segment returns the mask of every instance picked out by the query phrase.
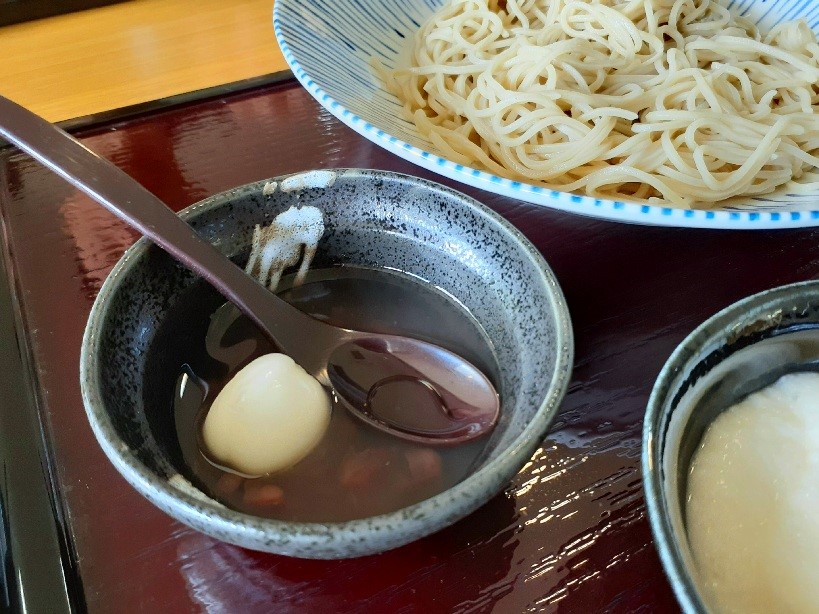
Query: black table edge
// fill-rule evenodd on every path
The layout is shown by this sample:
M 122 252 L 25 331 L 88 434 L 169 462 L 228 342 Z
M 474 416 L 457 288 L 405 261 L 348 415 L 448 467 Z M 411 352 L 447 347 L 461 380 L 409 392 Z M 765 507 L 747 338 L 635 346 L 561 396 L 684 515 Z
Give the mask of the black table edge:
M 0 472 L 0 610 L 9 612 L 18 611 L 82 612 L 86 609 L 81 579 L 55 471 L 56 465 L 41 409 L 40 391 L 20 303 L 20 289 L 16 281 L 6 237 L 6 221 L 0 216 L 0 323 Z

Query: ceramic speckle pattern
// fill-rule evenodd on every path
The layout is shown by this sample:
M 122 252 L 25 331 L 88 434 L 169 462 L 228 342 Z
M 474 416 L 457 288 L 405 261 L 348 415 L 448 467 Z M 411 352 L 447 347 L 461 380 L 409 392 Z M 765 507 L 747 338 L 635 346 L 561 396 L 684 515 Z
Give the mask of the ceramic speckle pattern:
M 267 223 L 291 205 L 314 205 L 324 212 L 326 229 L 317 257 L 339 262 L 397 268 L 439 286 L 462 302 L 484 327 L 494 347 L 500 368 L 501 420 L 476 471 L 464 481 L 437 496 L 391 514 L 351 522 L 312 524 L 267 520 L 232 511 L 205 496 L 185 479 L 168 442 L 169 434 L 153 426 L 157 413 L 171 411 L 167 403 L 159 403 L 145 359 L 164 316 L 197 278 L 143 239 L 129 249 L 108 277 L 92 309 L 81 350 L 81 385 L 88 417 L 98 441 L 114 465 L 135 488 L 160 508 L 188 525 L 220 539 L 251 548 L 307 558 L 339 558 L 363 555 L 390 549 L 443 528 L 489 500 L 524 465 L 545 434 L 567 389 L 573 357 L 573 342 L 568 310 L 554 275 L 535 248 L 504 219 L 464 195 L 434 183 L 381 171 L 338 170 L 332 186 L 289 191 L 265 189 L 266 180 L 211 197 L 180 214 L 224 253 L 241 263 L 247 257 L 254 224 Z
M 447 0 L 277 0 L 274 6 L 273 23 L 279 45 L 293 73 L 317 101 L 340 120 L 366 138 L 408 161 L 452 179 L 498 194 L 557 209 L 594 217 L 649 225 L 749 229 L 819 226 L 819 194 L 787 194 L 784 190 L 712 210 L 688 210 L 656 205 L 646 205 L 570 194 L 504 178 L 453 162 L 441 156 L 430 142 L 418 133 L 413 123 L 404 118 L 401 105 L 395 97 L 386 91 L 371 67 L 371 58 L 377 58 L 389 69 L 402 62 L 413 34 L 428 17 Z M 764 31 L 782 21 L 804 18 L 815 31 L 819 25 L 819 4 L 801 0 L 731 0 L 724 3 L 729 9 L 759 24 Z
M 772 289 L 741 300 L 716 314 L 693 331 L 675 350 L 664 366 L 654 386 L 645 415 L 642 448 L 642 469 L 647 508 L 653 534 L 662 563 L 683 610 L 690 614 L 707 611 L 697 591 L 691 568 L 693 564 L 685 535 L 683 515 L 688 467 L 705 431 L 718 414 L 733 403 L 738 389 L 746 394 L 760 386 L 761 374 L 770 371 L 776 373 L 776 359 L 756 357 L 734 367 L 738 376 L 725 369 L 727 359 L 737 360 L 745 350 L 785 343 L 812 330 L 819 331 L 819 282 L 808 281 Z M 697 397 L 701 399 L 695 402 L 683 402 Z M 787 360 L 794 360 L 789 352 Z

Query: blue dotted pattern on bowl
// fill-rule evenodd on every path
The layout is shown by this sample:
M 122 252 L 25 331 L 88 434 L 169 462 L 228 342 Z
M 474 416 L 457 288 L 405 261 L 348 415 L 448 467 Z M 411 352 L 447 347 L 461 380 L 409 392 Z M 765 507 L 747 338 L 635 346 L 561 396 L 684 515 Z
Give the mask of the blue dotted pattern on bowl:
M 777 193 L 720 209 L 706 211 L 640 204 L 574 195 L 499 177 L 490 173 L 455 163 L 434 153 L 434 147 L 403 117 L 401 103 L 385 90 L 369 64 L 374 57 L 392 69 L 405 53 L 413 33 L 444 0 L 277 0 L 274 6 L 274 30 L 284 56 L 298 80 L 322 106 L 358 133 L 402 158 L 447 177 L 485 190 L 537 204 L 588 216 L 650 225 L 750 229 L 806 227 L 819 225 L 819 194 L 796 194 Z M 819 4 L 810 0 L 729 0 L 726 4 L 732 11 L 757 23 L 765 31 L 781 21 L 804 18 L 815 31 L 819 24 Z

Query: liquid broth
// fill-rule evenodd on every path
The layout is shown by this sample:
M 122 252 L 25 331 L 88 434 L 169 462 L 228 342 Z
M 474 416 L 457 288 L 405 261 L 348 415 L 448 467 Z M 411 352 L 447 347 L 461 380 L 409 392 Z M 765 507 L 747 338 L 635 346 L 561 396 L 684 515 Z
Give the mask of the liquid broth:
M 422 446 L 381 432 L 354 417 L 334 400 L 329 430 L 315 449 L 304 459 L 283 473 L 257 478 L 246 478 L 214 466 L 202 453 L 197 435 L 210 404 L 227 381 L 243 366 L 258 356 L 277 349 L 229 304 L 219 308 L 201 356 L 191 357 L 190 364 L 197 365 L 195 372 L 187 363 L 181 369 L 174 397 L 174 420 L 182 456 L 192 475 L 188 476 L 214 498 L 234 509 L 277 519 L 312 522 L 337 522 L 391 512 L 441 492 L 465 478 L 486 444 L 487 436 L 452 448 Z M 310 271 L 303 286 L 287 288 L 291 280 L 283 280 L 280 296 L 300 309 L 334 325 L 368 331 L 412 336 L 431 341 L 459 354 L 474 363 L 497 385 L 499 375 L 490 340 L 473 316 L 453 298 L 413 277 L 393 271 L 346 266 Z

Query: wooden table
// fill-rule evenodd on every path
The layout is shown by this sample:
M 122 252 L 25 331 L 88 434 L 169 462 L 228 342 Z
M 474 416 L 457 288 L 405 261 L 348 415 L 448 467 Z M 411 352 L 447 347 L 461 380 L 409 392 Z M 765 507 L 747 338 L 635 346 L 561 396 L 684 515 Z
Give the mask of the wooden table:
M 0 28 L 0 93 L 53 121 L 65 120 L 267 75 L 286 69 L 286 63 L 278 49 L 272 27 L 272 0 L 132 0 L 108 6 Z

